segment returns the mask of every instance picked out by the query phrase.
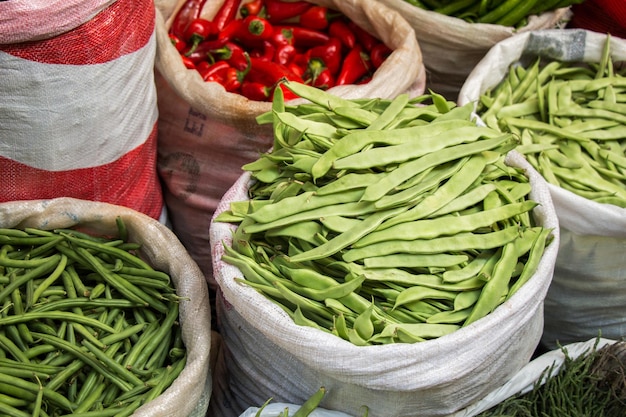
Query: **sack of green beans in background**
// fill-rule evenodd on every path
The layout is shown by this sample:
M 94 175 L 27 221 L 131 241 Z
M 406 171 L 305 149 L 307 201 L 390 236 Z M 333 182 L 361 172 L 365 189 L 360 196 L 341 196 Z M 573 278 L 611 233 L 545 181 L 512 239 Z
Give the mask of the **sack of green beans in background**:
M 210 316 L 207 287 L 202 273 L 170 230 L 149 216 L 124 207 L 68 198 L 0 203 L 0 413 L 8 415 L 112 415 L 200 417 L 206 415 L 212 387 L 209 359 L 211 343 Z
M 452 100 L 456 100 L 459 92 L 465 80 L 474 67 L 493 45 L 516 34 L 535 30 L 556 28 L 564 25 L 571 16 L 569 5 L 577 0 L 562 2 L 564 6 L 554 7 L 555 1 L 512 0 L 504 1 L 471 1 L 377 0 L 389 7 L 400 12 L 414 29 L 424 57 L 424 64 L 428 71 L 427 88 L 434 90 Z M 467 5 L 469 2 L 474 9 L 483 8 L 488 4 L 507 3 L 506 7 L 510 12 L 493 21 L 491 17 L 501 14 L 492 13 L 481 21 L 473 11 L 463 13 L 459 11 L 442 13 L 431 9 L 438 6 Z M 542 10 L 538 15 L 536 11 L 523 13 L 526 6 L 547 6 L 551 4 L 554 6 Z M 518 21 L 519 16 L 525 17 Z
M 589 340 L 560 346 L 535 358 L 503 385 L 476 403 L 450 416 L 451 417 L 467 417 L 536 416 L 552 417 L 593 415 L 611 417 L 623 416 L 626 409 L 624 401 L 626 395 L 623 375 L 626 369 L 624 350 L 624 342 L 603 338 L 594 338 Z
M 433 416 L 454 412 L 479 398 L 526 363 L 538 343 L 542 329 L 542 302 L 550 281 L 558 244 L 558 225 L 544 180 L 516 153 L 508 152 L 517 143 L 514 136 L 476 125 L 471 106 L 458 107 L 435 92 L 412 99 L 403 94 L 393 99 L 345 99 L 298 84 L 289 83 L 285 86 L 309 102 L 291 106 L 275 98 L 272 112 L 259 117 L 258 122 L 273 124 L 274 148 L 243 168 L 247 171 L 224 197 L 211 225 L 211 245 L 219 290 L 217 312 L 223 335 L 230 405 L 235 411 L 273 396 L 279 401 L 298 403 L 307 398 L 304 392 L 321 383 L 330 391 L 320 406 L 354 415 L 365 405 L 373 416 Z
M 477 103 L 477 111 L 485 123 L 503 131 L 515 131 L 522 139 L 518 150 L 547 180 L 561 228 L 561 239 L 554 279 L 546 299 L 546 323 L 543 341 L 548 347 L 555 347 L 557 343 L 568 343 L 586 340 L 598 335 L 618 339 L 626 335 L 626 287 L 622 284 L 626 263 L 622 254 L 626 233 L 626 179 L 624 148 L 626 136 L 626 123 L 623 98 L 626 82 L 623 63 L 626 59 L 626 41 L 590 31 L 567 29 L 522 34 L 502 42 L 494 47 L 469 77 L 461 92 L 459 103 Z

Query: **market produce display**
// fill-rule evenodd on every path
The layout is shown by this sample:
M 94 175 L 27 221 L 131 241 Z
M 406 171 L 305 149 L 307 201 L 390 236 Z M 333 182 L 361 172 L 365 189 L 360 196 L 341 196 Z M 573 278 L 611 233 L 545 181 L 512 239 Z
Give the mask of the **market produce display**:
M 556 59 L 544 59 L 538 58 L 528 65 L 522 64 L 511 65 L 508 75 L 498 85 L 481 95 L 476 111 L 487 125 L 503 132 L 511 132 L 520 137 L 520 145 L 516 148 L 545 178 L 548 182 L 592 201 L 626 207 L 626 159 L 624 155 L 626 124 L 626 102 L 624 95 L 626 80 L 623 69 L 616 68 L 612 62 L 609 41 L 611 36 L 607 36 L 601 60 L 597 62 L 563 62 Z
M 0 234 L 0 414 L 15 416 L 48 416 L 71 415 L 128 416 L 145 403 L 155 399 L 169 387 L 182 371 L 187 361 L 187 351 L 182 341 L 179 323 L 179 301 L 168 274 L 155 270 L 135 253 L 142 246 L 128 241 L 124 222 L 117 218 L 119 234 L 115 236 L 96 236 L 76 229 L 2 228 Z
M 238 223 L 231 247 L 226 247 L 223 260 L 241 269 L 243 283 L 254 287 L 284 308 L 297 324 L 316 327 L 359 345 L 418 342 L 449 334 L 484 317 L 514 293 L 531 277 L 550 239 L 551 230 L 535 224 L 531 212 L 537 205 L 529 196 L 531 187 L 524 171 L 506 164 L 506 153 L 517 145 L 516 135 L 477 125 L 472 119 L 471 106 L 458 107 L 433 92 L 412 100 L 403 94 L 392 100 L 374 99 L 345 100 L 300 83 L 285 82 L 286 88 L 311 103 L 287 107 L 278 94 L 272 112 L 258 117 L 259 123 L 273 123 L 274 148 L 243 168 L 255 179 L 249 190 L 250 200 L 230 203 L 230 209 L 217 216 L 215 221 Z
M 423 9 L 462 19 L 472 23 L 484 23 L 515 27 L 525 25 L 529 16 L 535 15 L 581 3 L 585 0 L 549 0 L 545 1 L 529 0 L 403 0 L 410 4 Z
M 210 20 L 199 17 L 204 1 L 187 1 L 175 18 L 169 30 L 170 39 L 181 55 L 186 67 L 198 71 L 204 81 L 221 83 L 228 92 L 235 92 L 255 101 L 271 101 L 274 88 L 282 78 L 311 85 L 324 90 L 339 85 L 367 82 L 392 51 L 386 44 L 356 24 L 340 11 L 324 6 L 305 1 L 257 0 L 246 2 L 239 0 L 229 0 L 224 2 L 215 16 Z M 284 90 L 282 94 L 290 94 L 289 90 Z

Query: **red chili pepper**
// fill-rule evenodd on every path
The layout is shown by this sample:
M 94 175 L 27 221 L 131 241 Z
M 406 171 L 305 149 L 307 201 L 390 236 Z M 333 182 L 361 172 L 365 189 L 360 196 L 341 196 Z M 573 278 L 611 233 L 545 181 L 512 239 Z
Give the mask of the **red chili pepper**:
M 299 98 L 301 97 L 297 95 L 286 87 L 283 82 L 281 82 L 277 84 L 277 86 L 273 89 L 280 88 L 282 91 L 284 100 L 290 100 Z
M 295 1 L 273 0 L 265 0 L 265 8 L 268 20 L 272 23 L 279 23 L 300 15 L 314 5 L 306 1 Z
M 244 17 L 252 15 L 265 16 L 264 0 L 252 0 L 252 1 L 242 4 L 239 10 L 240 16 Z
M 223 61 L 219 61 L 203 69 L 199 72 L 202 77 L 204 81 L 209 82 L 213 81 L 223 83 L 226 72 L 230 67 L 227 62 Z
M 238 10 L 242 0 L 225 0 L 224 2 L 212 20 L 216 29 L 217 33 L 221 32 L 231 21 L 235 20 Z
M 187 0 L 174 18 L 170 31 L 170 33 L 183 40 L 187 27 L 191 21 L 199 17 L 206 0 Z
M 181 53 L 186 47 L 187 46 L 185 42 L 181 39 L 175 35 L 171 33 L 169 33 L 169 37 L 172 44 L 179 53 Z
M 285 45 L 280 45 L 275 48 L 273 59 L 276 62 L 280 64 L 285 65 L 292 61 L 296 54 L 297 50 L 294 45 L 288 44 L 283 44 Z
M 256 82 L 244 80 L 241 85 L 240 91 L 241 95 L 251 100 L 258 101 L 269 101 L 271 94 L 273 89 L 264 84 L 260 82 Z
M 270 40 L 274 32 L 274 29 L 270 22 L 261 17 L 252 15 L 242 19 L 237 19 L 231 22 L 218 36 L 218 38 L 227 39 L 233 39 L 242 43 L 244 47 L 252 47 L 262 45 L 263 41 Z
M 359 79 L 355 84 L 359 85 L 366 84 L 372 80 L 372 75 L 368 74 Z
M 274 26 L 274 31 L 282 31 L 286 33 L 285 36 L 292 39 L 293 45 L 297 47 L 309 48 L 315 46 L 324 44 L 330 40 L 330 36 L 326 33 L 322 31 L 299 26 L 287 25 L 281 25 L 277 26 Z
M 354 33 L 356 37 L 358 42 L 363 46 L 364 50 L 369 52 L 376 43 L 380 42 L 376 37 L 365 30 L 352 21 L 348 21 L 348 25 Z
M 328 32 L 330 36 L 337 38 L 349 49 L 353 48 L 357 41 L 356 36 L 354 33 L 345 21 L 341 19 L 338 19 L 331 22 L 328 28 Z
M 310 48 L 305 54 L 307 58 L 307 67 L 313 78 L 316 78 L 324 68 L 328 68 L 331 74 L 334 76 L 339 72 L 342 62 L 342 45 L 340 40 L 336 38 L 331 38 L 326 44 Z
M 185 32 L 184 40 L 189 44 L 191 44 L 190 48 L 184 53 L 187 55 L 193 53 L 200 43 L 205 40 L 214 33 L 214 26 L 212 22 L 208 20 L 201 18 L 196 18 L 190 23 Z
M 202 72 L 208 70 L 210 66 L 214 64 L 214 62 L 210 62 L 205 60 L 205 61 L 198 62 L 196 65 L 196 69 L 198 72 Z
M 380 42 L 371 48 L 369 55 L 370 55 L 371 62 L 374 68 L 379 68 L 382 64 L 388 57 L 393 51 L 382 42 Z
M 285 65 L 288 69 L 299 77 L 302 78 L 306 75 L 305 74 L 306 69 L 302 66 L 293 61 L 286 63 Z
M 319 30 L 323 30 L 327 28 L 330 22 L 331 16 L 328 7 L 316 5 L 311 7 L 301 14 L 299 15 L 298 20 L 299 24 L 303 27 Z
M 191 69 L 196 69 L 196 67 L 195 63 L 185 56 L 181 56 L 183 62 L 186 68 Z
M 329 89 L 335 85 L 335 81 L 333 76 L 330 71 L 326 68 L 327 69 L 322 70 L 318 75 L 311 80 L 311 85 L 318 88 L 325 90 Z
M 231 67 L 227 69 L 224 78 L 223 85 L 228 92 L 237 92 L 240 88 L 242 83 L 250 69 L 250 60 L 248 57 L 248 65 L 245 69 L 241 71 Z
M 272 61 L 274 58 L 276 47 L 270 41 L 266 40 L 262 44 L 258 54 L 256 55 L 257 57 L 267 61 Z
M 275 46 L 288 45 L 293 45 L 293 34 L 291 30 L 274 26 L 274 32 L 270 40 Z
M 285 78 L 291 81 L 303 82 L 302 78 L 295 74 L 285 66 L 275 62 L 267 61 L 257 58 L 251 56 L 251 72 L 255 72 L 266 80 L 272 85 L 278 83 L 281 79 Z
M 236 43 L 232 42 L 226 42 L 223 47 L 217 48 L 210 51 L 211 56 L 216 56 L 219 60 L 223 60 L 227 62 L 232 67 L 236 69 L 241 71 L 246 69 L 249 65 L 249 58 L 247 53 L 241 46 Z
M 216 39 L 212 39 L 210 40 L 206 40 L 200 43 L 195 50 L 191 51 L 183 51 L 183 54 L 191 59 L 195 63 L 206 61 L 214 62 L 215 61 L 212 55 L 214 51 L 224 47 L 227 42 L 228 41 Z
M 336 85 L 353 84 L 361 78 L 369 73 L 371 63 L 370 62 L 369 55 L 365 52 L 360 44 L 358 44 L 352 49 L 351 49 L 345 57 L 343 63 L 341 70 L 335 80 Z

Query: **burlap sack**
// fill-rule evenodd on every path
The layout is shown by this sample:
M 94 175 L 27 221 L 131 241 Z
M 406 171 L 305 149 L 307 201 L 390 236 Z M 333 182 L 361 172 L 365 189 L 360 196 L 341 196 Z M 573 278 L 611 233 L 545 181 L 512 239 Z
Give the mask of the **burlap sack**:
M 252 404 L 262 404 L 271 396 L 276 402 L 301 403 L 322 385 L 329 389 L 321 407 L 357 416 L 362 414 L 361 405 L 369 406 L 369 417 L 426 417 L 445 416 L 470 405 L 504 383 L 529 361 L 540 339 L 543 328 L 543 301 L 551 280 L 558 247 L 558 223 L 545 181 L 528 164 L 518 153 L 510 152 L 506 163 L 524 168 L 529 176 L 532 189 L 531 198 L 541 204 L 532 212 L 539 225 L 553 229 L 554 240 L 546 249 L 535 274 L 515 295 L 484 318 L 443 337 L 413 344 L 395 344 L 359 347 L 331 334 L 312 328 L 298 325 L 277 305 L 252 288 L 234 281 L 243 275 L 236 267 L 221 261 L 225 245 L 231 245 L 233 225 L 213 221 L 211 227 L 211 243 L 216 281 L 219 285 L 217 311 L 225 353 L 223 366 L 227 369 L 227 390 L 213 393 L 216 404 L 222 407 L 215 416 L 236 416 Z M 229 190 L 216 210 L 216 215 L 228 209 L 230 202 L 245 200 L 250 176 L 244 175 Z
M 157 34 L 158 49 L 156 58 L 159 117 L 159 169 L 165 184 L 164 196 L 174 230 L 205 274 L 212 290 L 216 288 L 212 274 L 208 232 L 211 216 L 223 195 L 242 173 L 241 166 L 256 159 L 259 153 L 268 150 L 272 142 L 271 126 L 258 126 L 255 117 L 271 109 L 271 103 L 251 101 L 240 95 L 226 92 L 218 83 L 205 83 L 196 71 L 186 69 L 166 33 L 177 10 L 183 2 L 174 0 L 157 0 Z M 374 97 L 391 98 L 404 91 L 413 96 L 423 93 L 425 88 L 425 72 L 419 46 L 413 30 L 401 16 L 378 2 L 367 0 L 314 0 L 310 2 L 328 6 L 341 11 L 359 25 L 376 35 L 394 50 L 383 66 L 375 73 L 371 82 L 363 85 L 348 85 L 335 87 L 328 91 L 339 96 L 349 98 Z M 212 18 L 223 1 L 206 2 L 203 17 Z
M 377 0 L 380 2 L 401 13 L 414 29 L 422 50 L 423 57 L 427 72 L 427 87 L 445 96 L 451 100 L 456 100 L 461 87 L 467 77 L 474 67 L 488 51 L 495 44 L 516 34 L 540 29 L 553 28 L 564 25 L 571 15 L 569 8 L 564 8 L 551 12 L 529 18 L 528 24 L 517 30 L 512 27 L 490 24 L 469 23 L 461 19 L 422 9 L 411 4 L 404 0 Z
M 0 202 L 61 197 L 70 197 L 110 203 L 131 208 L 155 218 L 164 218 L 162 190 L 156 167 L 157 151 L 157 105 L 154 78 L 154 62 L 156 51 L 154 0 L 102 0 L 80 1 L 71 0 L 46 2 L 14 1 L 0 2 L 0 178 Z
M 48 200 L 19 201 L 0 203 L 0 228 L 20 228 L 29 227 L 49 230 L 79 226 L 96 234 L 113 234 L 117 232 L 116 217 L 121 216 L 127 227 L 130 241 L 143 244 L 139 254 L 154 268 L 169 274 L 181 299 L 179 315 L 183 340 L 188 356 L 185 368 L 169 388 L 154 400 L 143 405 L 133 413 L 133 417 L 203 417 L 206 413 L 212 389 L 211 371 L 209 366 L 211 341 L 210 312 L 206 282 L 203 275 L 174 234 L 162 224 L 148 216 L 128 208 L 104 203 L 68 198 L 59 198 Z
M 603 337 L 618 339 L 626 335 L 626 260 L 623 249 L 626 242 L 626 210 L 613 205 L 596 203 L 559 187 L 549 186 L 561 229 L 561 245 L 556 262 L 554 278 L 545 301 L 545 330 L 541 342 L 549 348 L 557 347 L 557 342 L 563 344 L 584 341 L 597 336 L 600 332 Z M 537 56 L 569 62 L 599 62 L 607 35 L 579 29 L 565 29 L 531 32 L 517 35 L 496 45 L 475 68 L 464 85 L 459 96 L 459 105 L 477 101 L 481 93 L 500 82 L 507 72 L 510 65 L 518 62 L 522 56 L 528 57 Z M 615 62 L 626 60 L 626 40 L 611 37 L 610 49 Z

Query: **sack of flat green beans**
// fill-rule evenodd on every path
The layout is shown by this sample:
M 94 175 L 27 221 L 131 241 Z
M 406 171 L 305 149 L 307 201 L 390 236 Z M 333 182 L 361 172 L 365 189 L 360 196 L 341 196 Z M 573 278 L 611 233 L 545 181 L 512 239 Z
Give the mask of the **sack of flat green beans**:
M 214 415 L 227 416 L 272 397 L 279 402 L 299 404 L 321 385 L 329 391 L 319 406 L 357 416 L 367 407 L 371 416 L 437 416 L 451 414 L 481 398 L 520 369 L 532 356 L 543 331 L 543 300 L 551 280 L 558 243 L 558 224 L 545 181 L 516 153 L 508 151 L 515 137 L 479 127 L 471 118 L 471 106 L 459 107 L 432 93 L 415 102 L 401 95 L 391 101 L 347 100 L 297 84 L 287 86 L 313 103 L 293 107 L 274 101 L 274 112 L 259 121 L 275 125 L 274 151 L 243 167 L 247 171 L 228 191 L 219 205 L 210 228 L 215 278 L 218 283 L 217 318 L 223 339 L 225 377 L 213 404 L 222 409 Z M 521 211 L 499 224 L 497 217 Z
M 2 301 L 0 359 L 2 415 L 36 415 L 45 411 L 51 415 L 109 415 L 203 417 L 206 413 L 212 389 L 210 362 L 211 332 L 207 285 L 203 275 L 174 234 L 164 225 L 144 214 L 121 206 L 64 197 L 50 200 L 35 200 L 0 203 L 0 297 Z
M 186 69 L 179 54 L 167 34 L 176 13 L 184 2 L 172 0 L 158 0 L 157 38 L 158 48 L 156 61 L 159 114 L 159 150 L 158 167 L 165 184 L 165 199 L 173 229 L 204 272 L 212 290 L 217 290 L 212 272 L 208 233 L 211 216 L 223 195 L 241 174 L 241 166 L 257 158 L 258 154 L 267 150 L 271 145 L 271 130 L 256 123 L 255 117 L 269 110 L 271 104 L 264 101 L 249 100 L 242 95 L 228 92 L 219 82 L 205 82 L 196 70 Z M 425 76 L 420 50 L 412 29 L 401 16 L 378 3 L 367 0 L 314 0 L 310 3 L 334 8 L 385 42 L 393 51 L 383 66 L 375 72 L 371 81 L 361 85 L 352 84 L 330 88 L 338 95 L 348 97 L 391 97 L 408 91 L 412 96 L 424 92 Z M 201 16 L 212 19 L 224 1 L 209 1 L 204 3 Z
M 555 1 L 493 1 L 487 2 L 478 0 L 471 2 L 461 1 L 377 0 L 389 7 L 400 12 L 414 29 L 420 45 L 424 59 L 424 63 L 428 71 L 427 87 L 444 95 L 450 99 L 455 101 L 465 80 L 474 67 L 494 44 L 516 34 L 536 30 L 561 27 L 570 19 L 571 13 L 568 7 L 554 8 Z M 522 13 L 527 8 L 536 4 L 549 8 L 539 13 L 535 11 Z M 478 14 L 478 7 L 482 8 L 487 4 L 491 4 L 490 9 Z M 512 15 L 514 20 L 494 20 L 495 15 L 502 19 Z M 511 15 L 494 11 L 498 8 L 504 11 L 507 7 Z M 448 11 L 444 10 L 446 6 L 454 6 Z M 574 2 L 560 2 L 569 4 Z
M 547 179 L 561 227 L 561 242 L 553 281 L 546 299 L 546 324 L 542 342 L 548 347 L 585 340 L 599 335 L 617 340 L 626 335 L 626 289 L 622 283 L 626 266 L 622 250 L 626 237 L 626 177 L 624 173 L 624 106 L 620 91 L 625 81 L 623 63 L 626 59 L 626 40 L 576 28 L 530 33 L 516 36 L 495 46 L 469 77 L 461 92 L 459 103 L 478 102 L 478 112 L 486 123 L 506 131 L 511 130 L 519 132 L 521 139 L 519 150 L 540 173 Z M 500 99 L 489 100 L 497 95 Z

